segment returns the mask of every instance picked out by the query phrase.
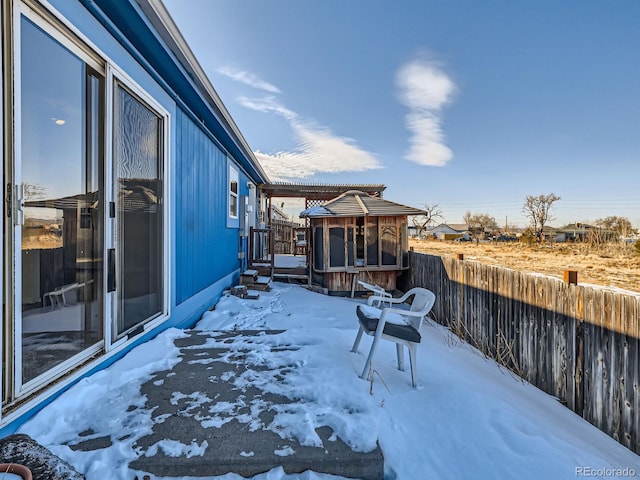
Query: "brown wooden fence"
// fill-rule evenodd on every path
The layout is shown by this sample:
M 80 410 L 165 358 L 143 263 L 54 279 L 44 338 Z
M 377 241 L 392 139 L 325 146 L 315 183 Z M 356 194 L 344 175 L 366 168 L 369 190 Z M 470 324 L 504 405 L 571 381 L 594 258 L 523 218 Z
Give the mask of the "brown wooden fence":
M 273 232 L 274 250 L 275 248 L 274 254 L 293 254 L 293 233 L 295 228 L 300 226 L 300 224 L 284 220 L 272 219 L 271 226 Z
M 410 252 L 411 269 L 399 280 L 399 288 L 408 289 L 414 286 L 422 286 L 434 292 L 437 298 L 432 314 L 436 321 L 463 335 L 472 344 L 485 351 L 535 386 L 556 397 L 570 409 L 636 453 L 640 453 L 640 331 L 638 319 L 640 296 L 595 286 L 572 285 L 557 279 L 474 262 Z

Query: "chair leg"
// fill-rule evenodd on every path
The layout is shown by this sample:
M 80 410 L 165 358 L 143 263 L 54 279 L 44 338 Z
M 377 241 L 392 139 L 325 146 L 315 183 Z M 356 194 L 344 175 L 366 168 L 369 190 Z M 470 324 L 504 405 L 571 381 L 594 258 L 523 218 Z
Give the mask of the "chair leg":
M 378 342 L 379 339 L 374 337 L 373 343 L 372 343 L 370 351 L 366 361 L 361 375 L 360 376 L 361 379 L 367 379 L 370 367 Z
M 408 345 L 411 369 L 412 385 L 415 388 L 417 385 L 417 344 L 413 343 Z
M 405 370 L 404 363 L 404 356 L 403 345 L 399 343 L 396 343 L 397 356 L 398 368 L 399 370 L 404 371 Z
M 354 343 L 352 347 L 351 352 L 355 352 L 354 353 L 358 351 L 359 344 L 361 340 L 364 330 L 362 327 L 363 326 L 360 326 L 359 331 L 357 335 Z

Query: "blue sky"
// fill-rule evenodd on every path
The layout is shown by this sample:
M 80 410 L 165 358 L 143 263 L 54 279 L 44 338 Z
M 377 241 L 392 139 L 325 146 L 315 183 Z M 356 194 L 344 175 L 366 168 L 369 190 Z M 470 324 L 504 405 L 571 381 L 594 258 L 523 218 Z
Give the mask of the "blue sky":
M 640 3 L 636 0 L 531 0 L 418 0 L 397 2 L 377 0 L 327 0 L 312 2 L 292 0 L 165 0 L 165 4 L 247 140 L 274 180 L 338 183 L 386 183 L 385 198 L 414 206 L 438 203 L 447 222 L 458 223 L 466 211 L 492 214 L 500 224 L 528 224 L 521 210 L 526 195 L 554 193 L 561 197 L 554 209 L 555 225 L 616 215 L 627 216 L 640 228 Z

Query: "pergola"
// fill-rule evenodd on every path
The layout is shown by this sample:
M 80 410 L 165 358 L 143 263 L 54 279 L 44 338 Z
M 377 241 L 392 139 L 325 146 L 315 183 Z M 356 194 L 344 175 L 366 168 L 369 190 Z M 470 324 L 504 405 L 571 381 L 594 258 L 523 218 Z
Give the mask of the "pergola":
M 321 205 L 330 200 L 332 200 L 342 194 L 352 190 L 360 191 L 372 196 L 382 198 L 386 186 L 382 184 L 312 184 L 296 183 L 274 182 L 276 183 L 260 184 L 259 189 L 267 196 L 270 210 L 272 197 L 293 198 L 305 198 L 305 209 L 315 206 Z
M 251 268 L 258 268 L 261 263 L 261 248 L 257 248 L 253 245 L 266 243 L 268 251 L 268 266 L 272 277 L 275 271 L 274 259 L 275 245 L 273 237 L 272 198 L 305 198 L 305 210 L 311 207 L 323 205 L 327 202 L 349 191 L 356 190 L 381 199 L 386 186 L 382 184 L 326 184 L 273 182 L 259 185 L 258 189 L 267 199 L 267 229 L 251 229 L 249 248 L 250 252 L 249 264 Z M 266 240 L 261 240 L 262 235 L 266 235 Z M 305 234 L 308 240 L 309 235 Z

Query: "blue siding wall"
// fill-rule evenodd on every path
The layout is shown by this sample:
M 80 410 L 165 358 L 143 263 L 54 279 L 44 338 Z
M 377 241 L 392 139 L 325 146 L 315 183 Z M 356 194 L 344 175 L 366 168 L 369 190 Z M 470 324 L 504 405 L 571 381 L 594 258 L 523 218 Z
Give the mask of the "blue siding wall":
M 179 304 L 223 277 L 240 268 L 238 257 L 239 241 L 237 228 L 227 228 L 227 160 L 225 155 L 205 133 L 178 108 L 176 116 L 176 173 L 175 211 L 176 259 L 176 304 Z M 245 182 L 241 173 L 240 178 L 241 184 Z
M 122 344 L 114 344 L 112 349 L 76 369 L 69 375 L 47 386 L 20 404 L 13 404 L 0 420 L 0 438 L 14 431 L 24 422 L 81 379 L 106 367 L 161 331 L 171 327 L 188 328 L 219 299 L 225 289 L 238 278 L 241 265 L 238 254 L 240 244 L 246 249 L 246 239 L 240 240 L 237 222 L 227 222 L 228 208 L 228 161 L 224 152 L 216 145 L 223 145 L 239 162 L 239 195 L 247 195 L 248 171 L 254 176 L 251 181 L 261 183 L 261 174 L 235 138 L 215 117 L 216 108 L 211 108 L 191 84 L 184 69 L 167 61 L 173 58 L 171 52 L 155 42 L 155 35 L 146 19 L 137 21 L 133 14 L 141 9 L 134 0 L 48 0 L 44 6 L 51 5 L 63 17 L 63 21 L 86 37 L 96 52 L 145 91 L 169 113 L 169 146 L 168 190 L 165 197 L 170 217 L 168 226 L 171 284 L 170 318 Z M 205 124 L 190 119 L 196 116 L 204 119 Z M 104 14 L 105 8 L 113 14 L 108 19 Z M 190 116 L 179 108 L 191 108 Z M 8 378 L 4 377 L 1 385 L 6 387 Z M 13 161 L 8 156 L 4 163 Z M 220 142 L 213 141 L 211 134 Z

